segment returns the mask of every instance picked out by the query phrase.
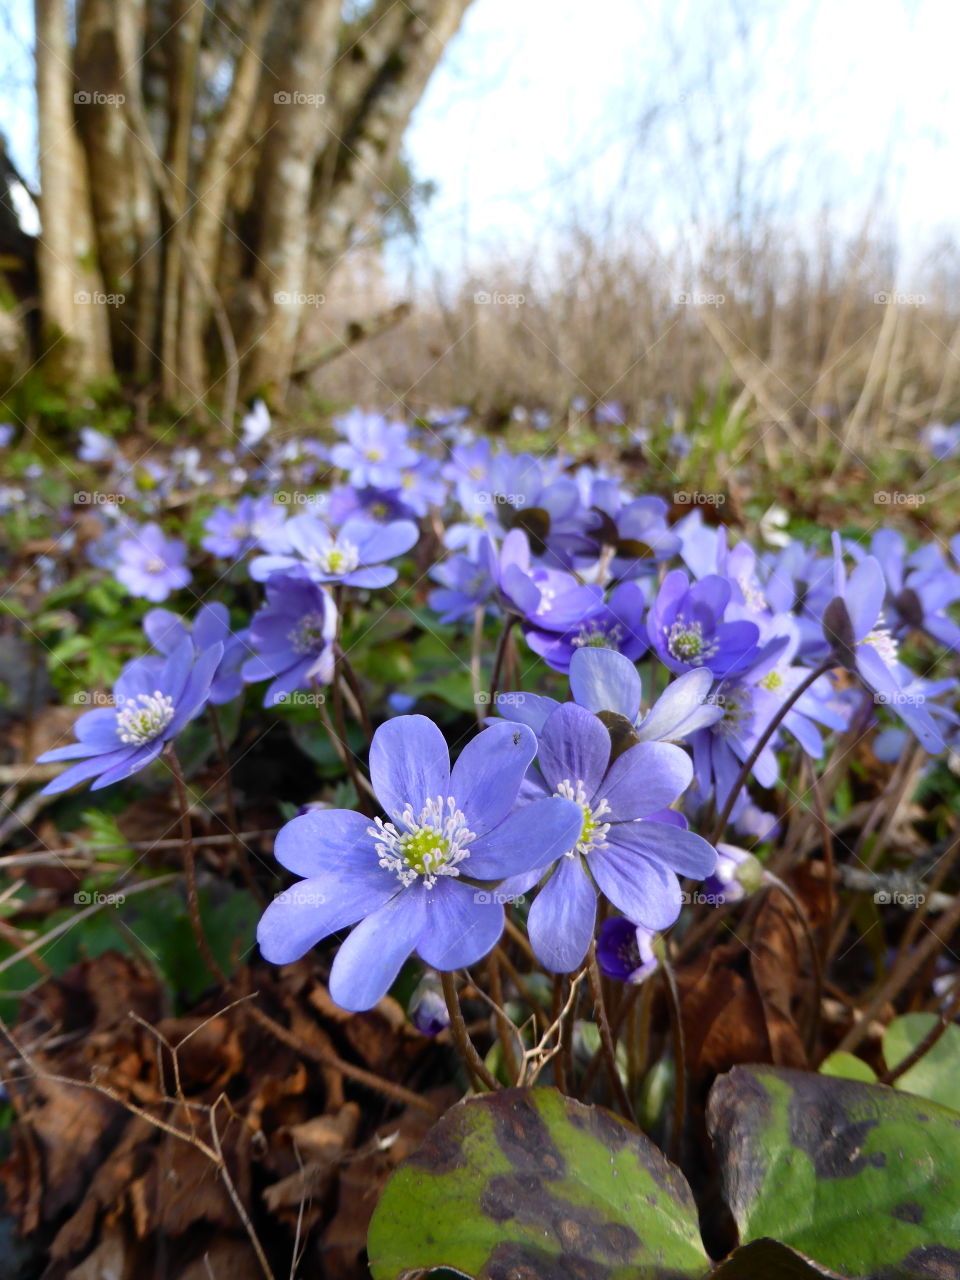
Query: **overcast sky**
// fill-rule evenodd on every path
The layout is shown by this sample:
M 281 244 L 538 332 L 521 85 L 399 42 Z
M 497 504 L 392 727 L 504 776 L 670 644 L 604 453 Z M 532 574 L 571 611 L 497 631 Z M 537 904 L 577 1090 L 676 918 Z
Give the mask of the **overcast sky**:
M 419 173 L 438 180 L 440 189 L 425 220 L 425 251 L 440 262 L 526 238 L 534 239 L 562 223 L 572 207 L 598 215 L 609 205 L 644 218 L 669 240 L 690 216 L 707 223 L 728 213 L 740 145 L 748 170 L 745 187 L 802 222 L 829 202 L 843 225 L 855 230 L 882 186 L 894 223 L 911 243 L 955 226 L 960 216 L 960 79 L 956 72 L 960 6 L 953 0 L 739 0 L 488 0 L 475 1 L 416 115 L 408 146 Z
M 767 208 L 801 226 L 828 203 L 842 227 L 854 232 L 868 209 L 882 208 L 910 247 L 960 223 L 960 79 L 955 72 L 960 6 L 955 0 L 596 0 L 475 0 L 415 115 L 407 146 L 418 176 L 434 180 L 440 189 L 425 215 L 417 263 L 427 269 L 469 265 L 505 248 L 544 243 L 575 214 L 596 227 L 612 214 L 621 229 L 638 222 L 666 242 L 685 235 L 690 224 L 708 227 L 728 222 L 738 188 L 744 208 Z M 9 42 L 0 102 L 15 157 L 29 175 L 35 171 L 29 63 Z M 3 9 L 28 48 L 30 0 L 8 0 Z

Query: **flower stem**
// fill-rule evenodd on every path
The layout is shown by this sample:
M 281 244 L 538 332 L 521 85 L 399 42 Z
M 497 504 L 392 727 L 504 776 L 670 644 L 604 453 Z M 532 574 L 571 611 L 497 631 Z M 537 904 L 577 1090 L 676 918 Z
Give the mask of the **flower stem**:
M 670 1148 L 670 1159 L 679 1164 L 686 1108 L 687 1074 L 685 1035 L 682 1022 L 680 997 L 672 967 L 664 954 L 661 966 L 671 1010 L 671 1024 L 674 1059 L 674 1112 Z
M 200 910 L 196 876 L 196 866 L 187 789 L 181 768 L 171 741 L 165 748 L 165 757 L 174 778 L 179 800 L 184 867 L 186 879 L 188 912 L 197 945 L 205 964 L 213 977 L 225 987 L 230 982 L 216 960 L 205 934 Z
M 619 1072 L 616 1059 L 616 1047 L 610 1028 L 604 997 L 600 973 L 597 963 L 595 941 L 591 941 L 587 962 L 587 972 L 595 1007 L 595 1013 L 605 1065 L 613 1090 L 622 1113 L 631 1123 L 635 1123 L 635 1113 Z
M 813 683 L 836 665 L 835 660 L 831 658 L 824 661 L 810 672 L 797 686 L 780 707 L 755 744 L 742 766 L 731 788 L 726 801 L 716 821 L 710 843 L 715 844 L 723 835 L 729 818 L 741 789 L 749 776 L 761 753 L 786 715 Z
M 208 705 L 208 711 L 220 759 L 224 789 L 224 799 L 228 828 L 235 858 L 247 887 L 261 906 L 266 906 L 267 899 L 254 877 L 246 846 L 239 835 L 240 829 L 233 792 L 231 764 L 218 714 L 213 705 Z
M 515 1085 L 519 1078 L 519 1067 L 515 1052 L 514 1037 L 516 1030 L 505 1011 L 499 949 L 495 947 L 488 957 L 488 970 L 490 986 L 490 996 L 494 1004 L 497 1033 L 509 1079 Z
M 767 869 L 763 876 L 764 883 L 779 890 L 789 901 L 802 927 L 810 955 L 814 981 L 814 990 L 810 1020 L 804 1042 L 809 1060 L 812 1056 L 815 1048 L 820 1019 L 823 988 L 823 971 L 821 955 L 815 939 L 809 917 L 799 898 L 787 884 Z
M 506 655 L 513 628 L 517 621 L 516 616 L 511 614 L 505 622 L 497 647 L 491 679 L 489 699 L 489 705 L 492 711 L 496 706 L 496 700 Z
M 477 1079 L 490 1091 L 497 1091 L 500 1087 L 499 1083 L 487 1068 L 471 1039 L 463 1017 L 454 976 L 452 972 L 440 972 L 443 992 L 451 1022 L 450 1029 L 457 1048 L 471 1077 Z

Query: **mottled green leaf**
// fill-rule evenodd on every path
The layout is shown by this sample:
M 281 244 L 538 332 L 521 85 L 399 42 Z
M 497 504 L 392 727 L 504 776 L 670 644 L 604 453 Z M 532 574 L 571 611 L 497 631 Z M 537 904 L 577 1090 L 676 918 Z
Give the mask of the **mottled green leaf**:
M 895 1081 L 895 1088 L 929 1099 L 956 1110 L 960 1110 L 960 1027 L 954 1024 L 947 1027 L 943 1035 L 922 1058 Z M 907 1057 L 925 1038 L 939 1021 L 936 1014 L 919 1012 L 904 1015 L 895 1019 L 886 1030 L 883 1040 L 883 1050 L 886 1066 L 891 1070 Z
M 960 1115 L 880 1085 L 770 1067 L 737 1067 L 715 1082 L 709 1099 L 708 1124 L 719 1155 L 724 1193 L 745 1241 L 771 1236 L 847 1277 L 892 1280 L 926 1277 L 948 1280 L 960 1279 Z
M 647 1138 L 602 1108 L 580 1104 L 551 1089 L 508 1089 L 469 1100 L 451 1109 L 431 1131 L 421 1148 L 397 1170 L 387 1187 L 371 1222 L 367 1251 L 374 1280 L 396 1280 L 445 1265 L 478 1280 L 697 1280 L 710 1266 L 699 1237 L 697 1210 L 684 1177 Z

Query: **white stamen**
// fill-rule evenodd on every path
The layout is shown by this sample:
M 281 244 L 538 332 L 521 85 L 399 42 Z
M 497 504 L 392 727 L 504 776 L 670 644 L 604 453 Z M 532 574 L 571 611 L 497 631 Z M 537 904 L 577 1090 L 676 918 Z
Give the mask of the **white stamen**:
M 578 843 L 564 856 L 585 855 L 607 846 L 606 836 L 611 824 L 597 821 L 611 810 L 609 804 L 605 798 L 588 805 L 586 791 L 583 780 L 579 779 L 575 783 L 569 779 L 565 779 L 558 784 L 554 796 L 572 800 L 580 806 L 583 813 L 583 823 Z
M 122 742 L 131 745 L 141 746 L 155 739 L 170 723 L 174 717 L 175 709 L 173 701 L 168 695 L 155 691 L 152 695 L 140 694 L 122 704 L 116 714 L 118 736 Z
M 403 886 L 410 886 L 421 876 L 426 889 L 433 888 L 439 876 L 456 876 L 460 874 L 458 864 L 470 856 L 467 846 L 477 838 L 468 828 L 465 816 L 457 807 L 454 798 L 438 796 L 427 800 L 419 815 L 415 815 L 409 802 L 401 813 L 400 822 L 407 830 L 401 831 L 392 823 L 377 817 L 367 831 L 375 840 L 380 866 L 395 873 Z

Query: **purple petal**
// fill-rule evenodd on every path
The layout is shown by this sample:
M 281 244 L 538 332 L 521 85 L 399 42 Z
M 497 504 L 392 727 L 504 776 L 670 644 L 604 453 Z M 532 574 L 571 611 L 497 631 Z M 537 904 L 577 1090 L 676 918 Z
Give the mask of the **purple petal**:
M 589 868 L 598 886 L 611 903 L 630 919 L 651 929 L 659 930 L 670 926 L 678 917 L 681 905 L 681 896 L 679 883 L 674 873 L 659 863 L 614 844 L 607 844 L 604 848 L 591 852 L 588 862 Z
M 385 995 L 395 980 L 403 963 L 413 950 L 427 927 L 426 897 L 422 889 L 415 886 L 401 892 L 361 922 L 341 946 L 332 966 L 329 985 L 330 994 L 341 1007 L 354 1013 L 371 1008 Z
M 607 841 L 662 863 L 678 875 L 702 879 L 713 873 L 717 859 L 716 851 L 706 840 L 692 832 L 664 822 L 647 820 L 613 825 L 607 836 Z
M 450 780 L 450 792 L 465 815 L 469 829 L 479 835 L 483 835 L 506 818 L 513 806 L 526 770 L 536 754 L 537 742 L 534 733 L 524 725 L 493 722 L 465 747 L 453 768 Z
M 699 729 L 717 723 L 725 715 L 723 706 L 706 701 L 714 681 L 713 674 L 706 668 L 700 668 L 681 675 L 664 690 L 638 728 L 638 735 L 642 741 L 679 741 Z
M 273 854 L 283 866 L 297 875 L 307 877 L 326 875 L 336 876 L 345 871 L 352 875 L 364 876 L 375 871 L 381 876 L 388 875 L 379 866 L 374 839 L 369 833 L 372 822 L 362 815 L 350 810 L 314 810 L 294 818 L 283 826 L 277 834 Z
M 611 649 L 581 648 L 576 651 L 571 659 L 569 675 L 571 692 L 575 701 L 592 712 L 611 711 L 624 716 L 632 723 L 636 720 L 640 707 L 642 689 L 640 677 L 633 663 L 621 654 Z
M 464 872 L 474 878 L 485 880 L 499 880 L 546 866 L 575 846 L 583 825 L 582 809 L 574 801 L 552 797 L 524 805 L 488 834 L 469 846 L 470 855 L 463 865 Z
M 468 967 L 483 958 L 498 942 L 504 927 L 504 912 L 502 904 L 491 892 L 481 890 L 450 877 L 440 877 L 432 890 L 427 891 L 428 924 L 417 945 L 417 952 L 424 962 L 441 972 Z
M 548 717 L 559 704 L 555 699 L 545 696 L 522 692 L 498 694 L 496 698 L 496 710 L 505 720 L 526 725 L 536 733 L 540 733 Z
M 605 774 L 611 751 L 611 743 L 608 731 L 601 721 L 588 710 L 573 703 L 565 703 L 560 705 L 548 718 L 540 738 L 539 763 L 541 771 L 549 787 L 554 791 L 565 780 L 583 782 L 588 799 L 594 796 Z
M 91 786 L 91 791 L 99 790 L 122 780 L 153 762 L 160 754 L 165 744 L 161 737 L 135 749 L 127 757 L 106 770 L 102 774 Z M 105 761 L 107 757 L 101 757 L 101 762 Z
M 203 652 L 192 662 L 193 647 L 191 642 L 191 664 L 187 669 L 187 675 L 175 715 L 164 732 L 165 739 L 173 738 L 183 726 L 196 716 L 201 711 L 207 700 L 211 683 L 222 658 L 223 648 L 221 643 L 214 644 Z M 182 650 L 178 649 L 177 653 L 170 659 L 171 663 L 179 654 L 182 658 Z
M 862 640 L 874 627 L 883 605 L 886 588 L 882 569 L 878 561 L 872 556 L 867 556 L 850 574 L 844 601 L 854 627 L 855 640 Z
M 346 585 L 353 586 L 358 588 L 377 589 L 390 585 L 396 580 L 398 575 L 396 569 L 387 565 L 378 565 L 363 568 L 359 568 L 345 575 L 340 580 Z
M 399 820 L 407 804 L 411 805 L 415 815 L 419 815 L 428 799 L 448 796 L 450 792 L 449 752 L 443 734 L 432 721 L 421 715 L 407 715 L 385 722 L 375 733 L 369 755 L 370 778 L 377 798 L 394 821 Z
M 642 742 L 631 747 L 615 760 L 602 784 L 601 791 L 609 806 L 609 821 L 625 821 L 646 817 L 658 810 L 669 807 L 689 786 L 693 776 L 693 767 L 689 756 L 679 747 L 661 742 Z
M 548 971 L 556 973 L 570 972 L 578 967 L 585 957 L 594 933 L 596 914 L 596 891 L 582 867 L 580 857 L 561 857 L 553 874 L 539 892 L 530 909 L 527 925 L 530 942 L 538 959 Z
M 257 929 L 257 940 L 262 954 L 270 963 L 287 964 L 297 960 L 326 936 L 348 926 L 384 905 L 385 896 L 373 894 L 353 881 L 332 885 L 328 876 L 324 875 L 303 880 L 275 897 L 262 916 Z M 399 884 L 394 880 L 389 890 L 399 890 Z
M 369 532 L 359 544 L 361 558 L 365 564 L 377 564 L 403 554 L 412 548 L 419 539 L 420 533 L 418 526 L 413 521 L 399 520 L 383 526 L 374 524 Z M 343 532 L 346 536 L 346 525 Z
M 149 610 L 143 619 L 143 629 L 152 647 L 162 654 L 169 654 L 188 634 L 187 629 L 178 615 L 167 609 L 158 608 Z
M 112 707 L 102 707 L 86 713 L 77 720 L 74 726 L 74 732 L 79 742 L 101 751 L 118 749 L 123 745 L 117 734 L 117 709 Z
M 45 795 L 58 794 L 107 770 L 127 756 L 131 749 L 126 747 L 105 755 L 101 754 L 77 764 L 66 770 L 43 788 L 40 794 Z

